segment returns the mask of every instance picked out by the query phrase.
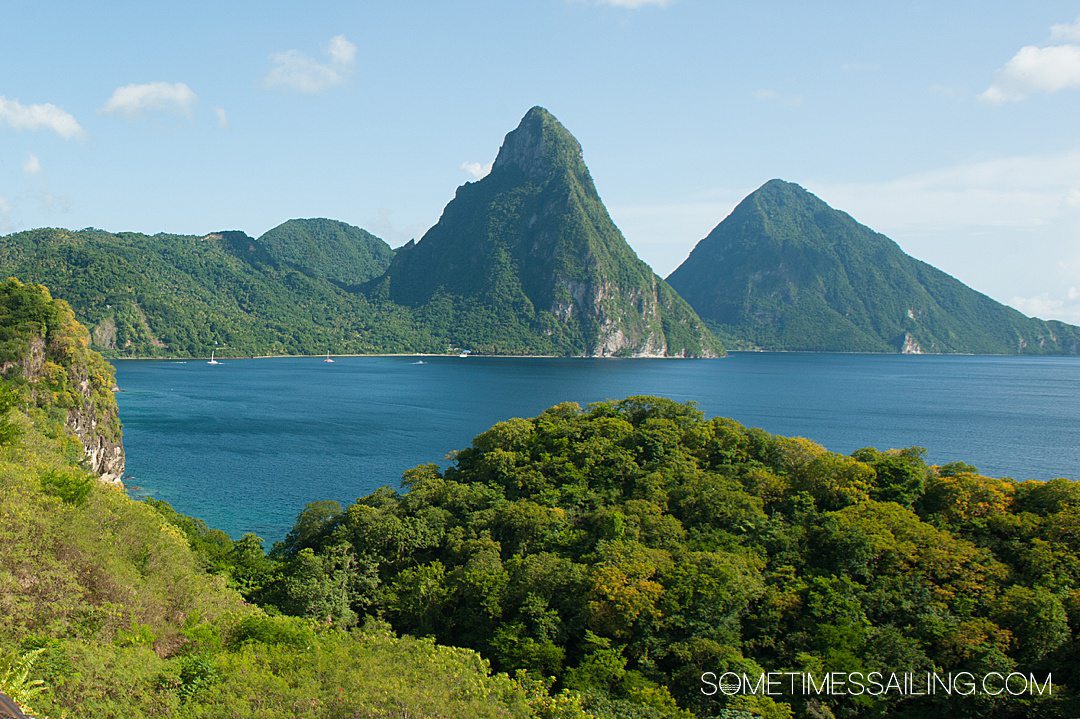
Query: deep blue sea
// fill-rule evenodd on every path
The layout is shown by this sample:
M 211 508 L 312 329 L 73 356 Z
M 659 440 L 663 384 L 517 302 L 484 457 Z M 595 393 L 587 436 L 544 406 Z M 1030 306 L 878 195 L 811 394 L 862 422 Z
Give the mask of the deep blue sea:
M 418 359 L 410 357 L 345 357 L 329 365 L 316 358 L 228 360 L 211 367 L 204 361 L 121 361 L 116 363 L 128 472 L 125 481 L 135 496 L 154 496 L 235 536 L 252 530 L 271 542 L 282 538 L 305 503 L 323 498 L 349 502 L 384 484 L 397 485 L 403 470 L 421 463 L 438 462 L 495 422 L 512 416 L 530 416 L 560 401 L 588 402 L 645 393 L 696 401 L 707 414 L 727 416 L 774 433 L 804 436 L 845 454 L 863 446 L 889 447 L 924 446 L 934 464 L 963 459 L 990 475 L 1045 479 L 1060 476 L 1080 478 L 1080 358 L 857 355 L 786 353 L 736 353 L 723 360 L 609 360 L 448 357 Z

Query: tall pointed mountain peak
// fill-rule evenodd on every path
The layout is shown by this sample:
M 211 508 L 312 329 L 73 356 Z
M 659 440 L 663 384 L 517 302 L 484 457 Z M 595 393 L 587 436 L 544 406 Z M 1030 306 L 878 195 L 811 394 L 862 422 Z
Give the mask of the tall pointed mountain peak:
M 689 306 L 634 253 L 604 207 L 583 160 L 581 144 L 548 111 L 536 106 L 506 135 L 490 175 L 460 187 L 438 222 L 415 245 L 397 252 L 386 273 L 370 290 L 372 297 L 384 297 L 424 317 L 440 312 L 437 323 L 450 345 L 488 353 L 584 355 L 711 356 L 723 350 Z
M 537 106 L 529 110 L 515 129 L 506 135 L 493 166 L 493 172 L 514 168 L 531 178 L 544 178 L 561 169 L 582 173 L 587 172 L 583 159 L 581 144 L 547 109 Z
M 1030 318 L 974 290 L 945 273 L 906 254 L 897 244 L 795 184 L 773 179 L 745 198 L 692 252 L 668 279 L 671 285 L 708 322 L 724 336 L 743 344 L 770 350 L 1024 354 L 1080 353 L 1080 328 Z

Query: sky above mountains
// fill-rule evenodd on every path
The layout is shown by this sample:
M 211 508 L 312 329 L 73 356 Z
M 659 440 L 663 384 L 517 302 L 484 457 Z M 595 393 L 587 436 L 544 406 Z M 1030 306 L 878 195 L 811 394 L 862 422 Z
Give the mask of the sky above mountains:
M 745 196 L 773 176 L 796 182 L 972 286 L 1034 315 L 1080 323 L 1080 41 L 1080 3 L 1055 2 L 830 3 L 828 12 L 799 3 L 742 4 L 695 0 L 490 0 L 486 1 L 325 3 L 245 2 L 117 3 L 96 7 L 74 2 L 22 3 L 0 12 L 0 233 L 40 226 L 193 233 L 233 227 L 257 235 L 289 217 L 326 216 L 362 226 L 398 246 L 434 224 L 457 185 L 484 174 L 505 135 L 533 104 L 549 108 L 580 140 L 598 189 L 632 247 L 664 276 Z

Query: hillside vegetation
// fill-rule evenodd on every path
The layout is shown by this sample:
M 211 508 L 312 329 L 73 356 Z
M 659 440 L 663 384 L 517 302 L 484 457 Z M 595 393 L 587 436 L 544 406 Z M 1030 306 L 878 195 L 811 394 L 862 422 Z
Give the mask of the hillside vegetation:
M 371 291 L 398 304 L 416 308 L 422 324 L 450 337 L 453 343 L 512 355 L 539 347 L 543 353 L 600 356 L 713 356 L 723 351 L 690 307 L 634 253 L 608 214 L 584 161 L 580 144 L 560 122 L 544 108 L 534 107 L 506 137 L 488 176 L 460 187 L 437 224 L 416 243 L 404 246 Z
M 355 286 L 382 275 L 387 270 L 394 253 L 387 243 L 364 230 L 339 221 L 318 218 L 312 219 L 290 220 L 264 233 L 259 240 L 271 257 L 313 277 L 329 280 L 343 287 Z
M 43 283 L 74 307 L 79 319 L 90 328 L 94 347 L 110 356 L 171 357 L 207 356 L 215 349 L 223 356 L 340 353 L 443 353 L 464 349 L 482 353 L 587 356 L 716 356 L 724 351 L 694 311 L 634 253 L 612 221 L 591 180 L 576 139 L 546 110 L 534 107 L 507 139 L 490 177 L 461 187 L 438 223 L 419 241 L 394 252 L 384 241 L 357 227 L 329 219 L 292 219 L 256 238 L 234 230 L 195 236 L 36 229 L 0 237 L 0 273 Z
M 275 229 L 269 246 L 240 232 L 216 232 L 202 237 L 51 229 L 33 230 L 0 237 L 0 272 L 46 284 L 75 308 L 79 320 L 89 327 L 94 347 L 112 356 L 208 356 L 213 348 L 225 355 L 242 355 L 446 351 L 447 347 L 416 327 L 407 309 L 375 306 L 360 294 L 347 291 L 313 267 L 292 262 L 282 236 L 292 225 Z M 355 272 L 363 277 L 362 267 L 341 268 L 340 272 Z
M 722 418 L 706 419 L 696 408 L 652 396 L 591 405 L 560 404 L 532 419 L 508 419 L 475 438 L 446 471 L 430 464 L 405 473 L 406 494 L 382 489 L 344 509 L 331 501 L 311 504 L 275 551 L 252 597 L 294 615 L 328 617 L 345 627 L 372 615 L 388 620 L 396 630 L 478 650 L 500 671 L 528 670 L 585 695 L 588 710 L 609 717 L 722 717 L 1061 718 L 1080 716 L 1080 642 L 1080 484 L 1063 479 L 1023 483 L 987 477 L 965 463 L 928 468 L 919 448 L 834 454 L 805 439 L 779 437 Z M 1007 699 L 982 696 L 787 698 L 704 696 L 701 672 L 927 672 L 1053 674 L 1053 695 Z
M 1031 318 L 976 291 L 947 274 L 904 253 L 895 242 L 865 226 L 793 183 L 773 179 L 746 198 L 702 241 L 667 280 L 731 346 L 783 350 L 870 352 L 1018 354 L 1080 354 L 1080 328 L 1065 323 Z
M 225 556 L 235 576 L 211 573 L 206 553 L 196 550 L 181 527 L 198 524 L 160 505 L 135 502 L 114 486 L 103 484 L 85 461 L 83 443 L 66 425 L 69 408 L 82 406 L 82 390 L 69 384 L 70 377 L 83 377 L 95 404 L 115 415 L 111 368 L 89 349 L 86 331 L 73 322 L 70 307 L 51 299 L 43 287 L 8 281 L 0 286 L 0 351 L 3 357 L 0 385 L 0 688 L 40 717 L 139 719 L 145 717 L 239 718 L 472 717 L 585 717 L 573 696 L 550 698 L 542 681 L 492 675 L 486 662 L 471 650 L 441 647 L 426 639 L 396 638 L 385 625 L 374 622 L 353 629 L 321 618 L 278 617 L 243 600 L 237 567 L 260 567 L 267 560 L 255 539 L 232 543 L 222 532 L 205 532 L 228 548 Z

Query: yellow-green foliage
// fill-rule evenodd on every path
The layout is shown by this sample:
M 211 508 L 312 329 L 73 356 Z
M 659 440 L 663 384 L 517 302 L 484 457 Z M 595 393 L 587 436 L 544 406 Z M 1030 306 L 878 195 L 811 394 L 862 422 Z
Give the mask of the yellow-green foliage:
M 0 690 L 32 697 L 34 709 L 50 716 L 141 717 L 445 717 L 526 717 L 538 715 L 525 688 L 504 675 L 494 676 L 474 651 L 434 646 L 433 642 L 395 638 L 379 627 L 347 633 L 293 617 L 268 617 L 226 586 L 225 578 L 206 574 L 183 532 L 150 505 L 133 501 L 119 491 L 93 482 L 79 502 L 56 496 L 54 477 L 80 478 L 79 469 L 68 464 L 62 436 L 50 438 L 40 424 L 49 420 L 41 413 L 34 418 L 11 411 L 23 431 L 22 437 L 0 451 L 0 651 L 19 672 L 0 673 Z M 17 661 L 31 652 L 36 659 L 28 669 Z
M 25 284 L 13 278 L 0 282 L 0 369 L 4 378 L 10 381 L 10 389 L 20 393 L 29 404 L 49 411 L 54 418 L 62 420 L 70 409 L 91 415 L 98 433 L 112 442 L 120 438 L 120 424 L 112 391 L 115 384 L 115 374 L 111 365 L 91 349 L 89 333 L 76 319 L 71 307 L 64 301 L 54 299 L 43 285 Z
M 524 669 L 557 679 L 553 687 L 574 689 L 588 711 L 603 718 L 768 717 L 1073 719 L 1080 714 L 1080 482 L 1023 482 L 985 477 L 968 465 L 927 466 L 920 448 L 835 454 L 806 439 L 779 437 L 723 419 L 707 419 L 693 406 L 650 396 L 590 405 L 560 404 L 533 418 L 507 420 L 482 433 L 443 470 L 428 464 L 405 473 L 406 494 L 380 489 L 344 510 L 335 503 L 310 504 L 271 555 L 282 571 L 256 595 L 292 615 L 325 616 L 343 624 L 369 614 L 384 617 L 399 631 L 477 649 L 502 671 Z M 968 697 L 727 697 L 702 694 L 701 672 L 825 671 L 934 671 L 1053 673 L 1054 696 L 967 703 Z M 311 565 L 336 571 L 332 584 L 301 573 Z
M 87 350 L 85 332 L 57 335 L 46 340 L 56 368 L 41 364 L 48 379 L 0 378 L 0 397 L 22 396 L 21 402 L 0 403 L 0 450 L 0 690 L 33 707 L 39 716 L 133 719 L 160 717 L 342 718 L 347 717 L 557 717 L 541 711 L 532 685 L 491 673 L 487 663 L 471 650 L 440 647 L 429 641 L 396 638 L 380 626 L 346 632 L 312 620 L 268 616 L 227 585 L 227 577 L 207 573 L 204 546 L 195 552 L 178 516 L 98 482 L 78 465 L 82 447 L 64 426 L 66 417 L 51 410 L 64 405 L 73 378 L 88 378 L 96 386 L 108 386 L 111 377 L 100 358 Z M 9 292 L 6 307 L 38 313 L 46 319 L 6 332 L 0 311 L 0 347 L 22 362 L 32 349 L 25 339 L 64 325 L 71 312 L 38 288 L 7 282 L 0 291 Z M 104 412 L 115 412 L 115 401 L 110 392 L 95 398 Z M 585 718 L 581 711 L 558 714 L 559 719 Z

